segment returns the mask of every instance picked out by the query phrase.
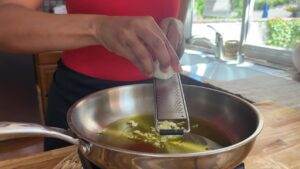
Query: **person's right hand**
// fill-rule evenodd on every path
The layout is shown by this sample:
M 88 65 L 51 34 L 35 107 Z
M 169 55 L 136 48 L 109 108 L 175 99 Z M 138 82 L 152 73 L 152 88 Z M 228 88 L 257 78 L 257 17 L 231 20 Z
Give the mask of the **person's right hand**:
M 168 40 L 163 32 L 155 21 L 152 17 L 134 17 L 112 16 L 104 16 L 101 20 L 98 25 L 97 33 L 97 39 L 100 43 L 102 45 L 110 51 L 124 57 L 129 60 L 141 70 L 145 75 L 152 76 L 154 71 L 153 61 L 157 60 L 160 64 L 160 69 L 164 72 L 166 72 L 170 65 L 177 73 L 179 70 L 179 60 L 175 51 Z

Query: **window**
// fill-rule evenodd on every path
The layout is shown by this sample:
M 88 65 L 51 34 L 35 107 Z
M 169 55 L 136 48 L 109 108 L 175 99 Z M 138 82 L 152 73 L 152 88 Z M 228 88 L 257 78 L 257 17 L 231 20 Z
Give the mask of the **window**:
M 261 59 L 270 61 L 281 64 L 290 65 L 293 63 L 291 58 L 293 49 L 300 43 L 300 0 L 244 0 L 249 3 L 249 19 L 250 21 L 247 27 L 248 29 L 244 45 L 243 50 L 247 57 L 252 57 L 256 59 Z M 197 37 L 198 41 L 193 41 L 197 45 L 204 46 L 208 42 L 214 44 L 216 33 L 207 25 L 211 26 L 223 36 L 225 47 L 225 55 L 228 44 L 240 41 L 241 29 L 243 14 L 243 0 L 193 0 L 193 21 L 191 34 L 194 38 Z M 225 3 L 227 10 L 223 10 L 218 6 L 224 6 Z
M 192 35 L 210 40 L 210 41 L 214 42 L 216 33 L 212 28 L 213 28 L 223 36 L 223 41 L 232 40 L 239 40 L 240 38 L 241 23 L 243 7 L 242 4 L 244 3 L 240 0 L 234 0 L 232 4 L 230 0 L 196 0 L 192 3 L 194 3 L 194 13 L 192 31 Z M 222 9 L 225 5 L 227 9 Z
M 296 17 L 300 17 L 300 6 L 297 5 L 296 0 L 256 0 L 254 7 L 253 14 L 249 31 L 249 36 L 247 40 L 248 43 L 253 44 L 272 46 L 284 48 L 294 48 L 296 44 L 300 42 L 300 19 Z
M 65 0 L 44 0 L 43 3 L 42 7 L 43 11 L 48 12 L 53 12 L 53 8 L 56 6 L 63 5 L 65 2 Z

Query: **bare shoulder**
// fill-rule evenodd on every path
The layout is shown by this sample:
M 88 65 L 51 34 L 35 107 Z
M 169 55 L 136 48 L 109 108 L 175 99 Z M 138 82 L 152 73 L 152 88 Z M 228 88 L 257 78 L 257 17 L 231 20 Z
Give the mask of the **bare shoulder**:
M 3 5 L 11 4 L 15 4 L 23 6 L 31 9 L 35 9 L 39 8 L 41 4 L 44 1 L 42 0 L 0 0 L 0 6 Z

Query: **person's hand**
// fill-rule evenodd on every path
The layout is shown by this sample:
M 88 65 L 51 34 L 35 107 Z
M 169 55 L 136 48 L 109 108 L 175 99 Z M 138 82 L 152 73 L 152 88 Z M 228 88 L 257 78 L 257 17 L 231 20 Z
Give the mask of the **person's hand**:
M 175 18 L 171 18 L 171 17 L 169 18 L 165 18 L 165 19 L 161 21 L 160 26 L 163 31 L 167 37 L 167 38 L 177 53 L 180 58 L 183 54 L 185 45 L 184 42 L 185 42 L 184 35 L 184 27 L 183 23 L 179 20 Z
M 179 61 L 177 55 L 175 51 L 172 47 L 166 36 L 152 17 L 136 17 L 110 16 L 106 16 L 99 20 L 96 36 L 101 45 L 105 47 L 110 51 L 115 53 L 129 60 L 148 76 L 152 76 L 154 71 L 154 66 L 153 64 L 156 59 L 160 64 L 160 69 L 165 73 L 171 65 L 175 71 L 179 72 Z

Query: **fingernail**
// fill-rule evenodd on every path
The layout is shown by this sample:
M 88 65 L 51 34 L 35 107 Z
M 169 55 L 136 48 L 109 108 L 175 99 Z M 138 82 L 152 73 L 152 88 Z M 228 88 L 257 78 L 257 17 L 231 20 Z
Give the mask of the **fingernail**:
M 174 71 L 178 73 L 179 72 L 181 71 L 181 67 L 178 65 L 177 67 L 176 65 Z
M 167 73 L 169 66 L 160 66 L 160 70 L 165 73 Z
M 177 65 L 173 65 L 172 67 L 174 71 L 178 73 L 179 72 L 181 72 L 182 68 L 181 70 L 181 65 L 175 64 Z

